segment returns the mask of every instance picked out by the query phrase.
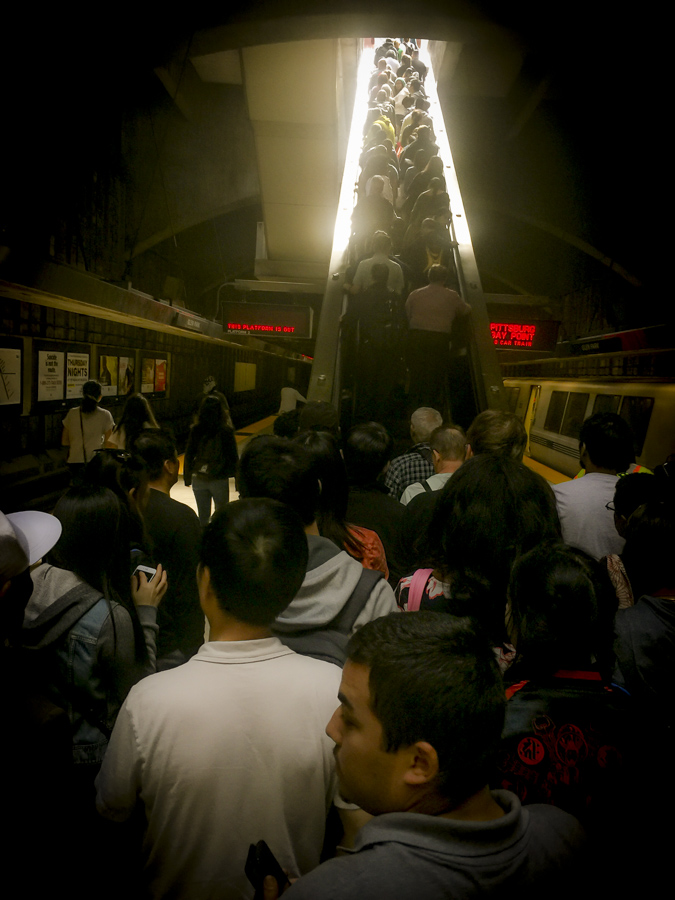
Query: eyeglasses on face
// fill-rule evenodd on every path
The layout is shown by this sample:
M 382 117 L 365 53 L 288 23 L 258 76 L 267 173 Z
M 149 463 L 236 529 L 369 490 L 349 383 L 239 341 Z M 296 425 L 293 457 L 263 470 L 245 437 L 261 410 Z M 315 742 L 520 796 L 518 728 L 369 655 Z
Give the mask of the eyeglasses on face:
M 120 461 L 124 461 L 128 460 L 132 458 L 132 454 L 127 451 L 110 448 L 100 448 L 94 451 L 94 452 L 98 454 L 105 454 L 110 456 Z

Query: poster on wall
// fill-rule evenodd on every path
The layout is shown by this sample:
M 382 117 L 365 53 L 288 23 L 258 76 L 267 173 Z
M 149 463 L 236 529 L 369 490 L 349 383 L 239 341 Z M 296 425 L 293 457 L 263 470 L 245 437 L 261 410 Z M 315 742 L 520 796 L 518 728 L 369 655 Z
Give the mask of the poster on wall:
M 38 402 L 62 400 L 64 395 L 64 352 L 58 351 L 38 351 Z
M 66 399 L 82 398 L 82 387 L 89 378 L 89 354 L 83 353 L 72 353 L 68 352 L 66 358 Z
M 119 365 L 118 390 L 120 395 L 126 396 L 134 391 L 135 383 L 135 359 L 132 357 L 119 357 Z
M 152 393 L 154 390 L 154 381 L 155 359 L 145 358 L 142 361 L 141 386 L 141 391 L 144 393 Z
M 157 392 L 166 390 L 166 385 L 167 363 L 166 359 L 155 359 L 154 390 Z
M 117 394 L 118 360 L 118 356 L 99 356 L 99 375 L 98 380 L 101 384 L 103 396 L 113 396 Z
M 0 348 L 0 405 L 20 404 L 21 399 L 21 349 Z

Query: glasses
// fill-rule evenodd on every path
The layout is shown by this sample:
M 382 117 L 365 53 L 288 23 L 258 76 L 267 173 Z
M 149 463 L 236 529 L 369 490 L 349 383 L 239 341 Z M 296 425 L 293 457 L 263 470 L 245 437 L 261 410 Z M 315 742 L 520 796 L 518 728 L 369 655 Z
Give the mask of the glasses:
M 124 461 L 128 460 L 132 458 L 132 454 L 127 451 L 110 448 L 100 448 L 94 451 L 97 454 L 106 454 L 114 458 L 119 461 Z
M 605 506 L 606 509 L 610 511 L 614 512 L 616 511 L 615 506 L 613 501 L 609 501 Z

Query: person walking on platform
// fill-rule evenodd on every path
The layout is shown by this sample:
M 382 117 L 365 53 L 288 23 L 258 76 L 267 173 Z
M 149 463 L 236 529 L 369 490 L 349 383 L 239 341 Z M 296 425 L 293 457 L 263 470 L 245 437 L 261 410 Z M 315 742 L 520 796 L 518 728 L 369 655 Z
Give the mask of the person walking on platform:
M 96 381 L 90 380 L 83 385 L 83 400 L 80 406 L 69 410 L 63 421 L 62 446 L 68 448 L 67 463 L 73 478 L 79 478 L 86 463 L 91 460 L 96 450 L 101 449 L 110 438 L 114 427 L 114 421 L 110 412 L 98 406 L 102 396 L 102 386 Z
M 142 394 L 133 394 L 126 401 L 121 419 L 114 429 L 110 437 L 106 439 L 105 446 L 109 448 L 131 451 L 136 439 L 144 429 L 151 428 L 157 429 L 159 427 L 148 401 Z
M 234 476 L 238 459 L 234 428 L 227 403 L 221 395 L 207 395 L 202 402 L 196 423 L 191 427 L 185 455 L 184 479 L 186 487 L 192 485 L 201 525 L 205 527 L 211 516 L 211 502 L 213 498 L 216 511 L 229 502 L 229 477 Z

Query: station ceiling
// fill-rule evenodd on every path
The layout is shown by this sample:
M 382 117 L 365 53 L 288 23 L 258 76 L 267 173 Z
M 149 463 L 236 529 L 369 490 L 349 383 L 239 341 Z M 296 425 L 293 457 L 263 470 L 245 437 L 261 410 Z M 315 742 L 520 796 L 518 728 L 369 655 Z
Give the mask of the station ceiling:
M 349 43 L 365 35 L 404 34 L 447 43 L 437 83 L 484 289 L 488 292 L 563 298 L 600 282 L 616 299 L 612 312 L 617 327 L 645 324 L 654 319 L 653 246 L 644 223 L 644 200 L 653 151 L 645 100 L 653 93 L 656 24 L 637 10 L 628 22 L 604 4 L 574 2 L 522 10 L 497 2 L 366 0 L 342 3 L 334 11 L 317 2 L 254 2 L 238 13 L 192 8 L 146 20 L 138 8 L 68 16 L 45 13 L 37 26 L 16 16 L 9 88 L 30 103 L 31 91 L 50 92 L 50 69 L 64 67 L 73 81 L 70 97 L 54 97 L 52 102 L 77 104 L 82 82 L 105 76 L 132 83 L 138 72 L 152 67 L 171 94 L 178 68 L 188 65 L 201 84 L 245 84 L 248 112 L 255 139 L 261 203 L 266 224 L 268 256 L 295 278 L 301 260 L 310 278 L 326 266 L 331 236 L 330 213 L 339 189 L 340 144 L 334 103 L 324 98 L 334 96 L 338 70 L 349 80 Z M 176 103 L 190 105 L 188 91 L 172 93 Z M 138 237 L 152 246 L 153 233 Z M 49 134 L 39 152 L 49 152 Z

